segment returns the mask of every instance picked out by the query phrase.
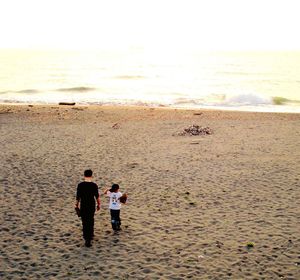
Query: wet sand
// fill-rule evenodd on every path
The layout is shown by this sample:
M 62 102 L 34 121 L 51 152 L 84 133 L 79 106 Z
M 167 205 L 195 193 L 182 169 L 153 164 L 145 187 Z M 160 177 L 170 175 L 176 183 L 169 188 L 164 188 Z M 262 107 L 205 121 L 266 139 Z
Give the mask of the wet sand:
M 1 201 L 0 279 L 290 279 L 300 279 L 300 114 L 251 113 L 201 110 L 179 110 L 162 108 L 85 106 L 0 105 L 0 119 L 1 167 L 0 171 Z M 128 203 L 121 209 L 122 231 L 116 235 L 111 230 L 107 199 L 101 194 L 102 209 L 95 216 L 95 239 L 91 248 L 84 247 L 81 230 L 81 222 L 74 211 L 76 185 L 82 180 L 82 172 L 89 167 L 94 171 L 94 180 L 98 185 L 101 192 L 113 183 L 120 183 L 121 191 L 129 193 Z M 178 136 L 183 129 L 193 124 L 212 128 L 213 134 L 200 136 Z M 254 242 L 254 248 L 247 248 L 247 242 Z

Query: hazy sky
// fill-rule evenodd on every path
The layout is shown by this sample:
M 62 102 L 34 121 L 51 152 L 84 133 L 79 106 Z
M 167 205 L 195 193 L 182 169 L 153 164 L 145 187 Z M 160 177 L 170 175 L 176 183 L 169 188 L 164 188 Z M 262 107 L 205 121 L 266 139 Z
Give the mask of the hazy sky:
M 254 49 L 269 50 L 300 49 L 300 38 L 299 34 L 300 20 L 300 0 L 294 0 L 134 0 L 10 0 L 1 0 L 0 7 L 1 11 L 0 22 L 0 48 L 31 48 L 96 49 L 125 49 L 129 47 L 139 47 L 153 49 L 175 50 L 180 49 L 216 49 L 233 50 Z

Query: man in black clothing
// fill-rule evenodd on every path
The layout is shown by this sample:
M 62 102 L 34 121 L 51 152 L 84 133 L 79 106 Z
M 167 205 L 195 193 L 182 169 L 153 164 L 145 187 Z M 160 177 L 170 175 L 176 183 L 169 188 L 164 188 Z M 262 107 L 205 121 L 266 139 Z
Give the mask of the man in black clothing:
M 93 174 L 92 170 L 84 170 L 84 182 L 79 183 L 77 189 L 75 208 L 78 208 L 80 202 L 80 215 L 82 220 L 83 232 L 83 237 L 85 240 L 85 246 L 90 247 L 91 245 L 91 241 L 94 235 L 94 218 L 95 208 L 98 210 L 100 209 L 100 199 L 98 190 L 98 186 L 92 180 L 92 174 Z M 95 199 L 97 202 L 97 209 L 95 203 Z

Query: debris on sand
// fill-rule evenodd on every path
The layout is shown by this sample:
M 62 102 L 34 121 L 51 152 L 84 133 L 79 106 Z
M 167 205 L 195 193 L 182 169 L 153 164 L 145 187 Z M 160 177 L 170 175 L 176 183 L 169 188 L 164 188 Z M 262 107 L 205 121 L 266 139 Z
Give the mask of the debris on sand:
M 255 244 L 252 242 L 248 242 L 246 245 L 247 248 L 250 249 L 248 248 L 253 248 Z
M 116 123 L 112 125 L 112 128 L 115 129 L 120 129 L 120 124 L 118 123 Z
M 84 108 L 74 107 L 71 109 L 78 111 L 84 111 Z
M 138 165 L 138 163 L 134 163 L 136 162 L 127 164 L 128 167 L 133 168 L 137 167 Z
M 212 129 L 208 127 L 202 127 L 198 125 L 192 125 L 187 128 L 186 128 L 181 132 L 178 133 L 178 135 L 183 136 L 190 136 L 205 135 L 209 135 L 213 133 Z
M 0 111 L 0 114 L 13 113 L 13 111 L 9 108 L 6 110 Z

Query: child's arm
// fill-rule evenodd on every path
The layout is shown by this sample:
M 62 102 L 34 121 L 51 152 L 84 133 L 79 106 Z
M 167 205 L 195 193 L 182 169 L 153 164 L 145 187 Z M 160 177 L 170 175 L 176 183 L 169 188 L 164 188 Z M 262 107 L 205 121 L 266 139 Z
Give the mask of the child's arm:
M 127 193 L 124 193 L 119 199 L 120 202 L 124 204 L 126 203 L 127 199 L 128 198 Z
M 110 188 L 106 188 L 104 191 L 105 196 L 108 192 L 110 190 L 108 189 Z

